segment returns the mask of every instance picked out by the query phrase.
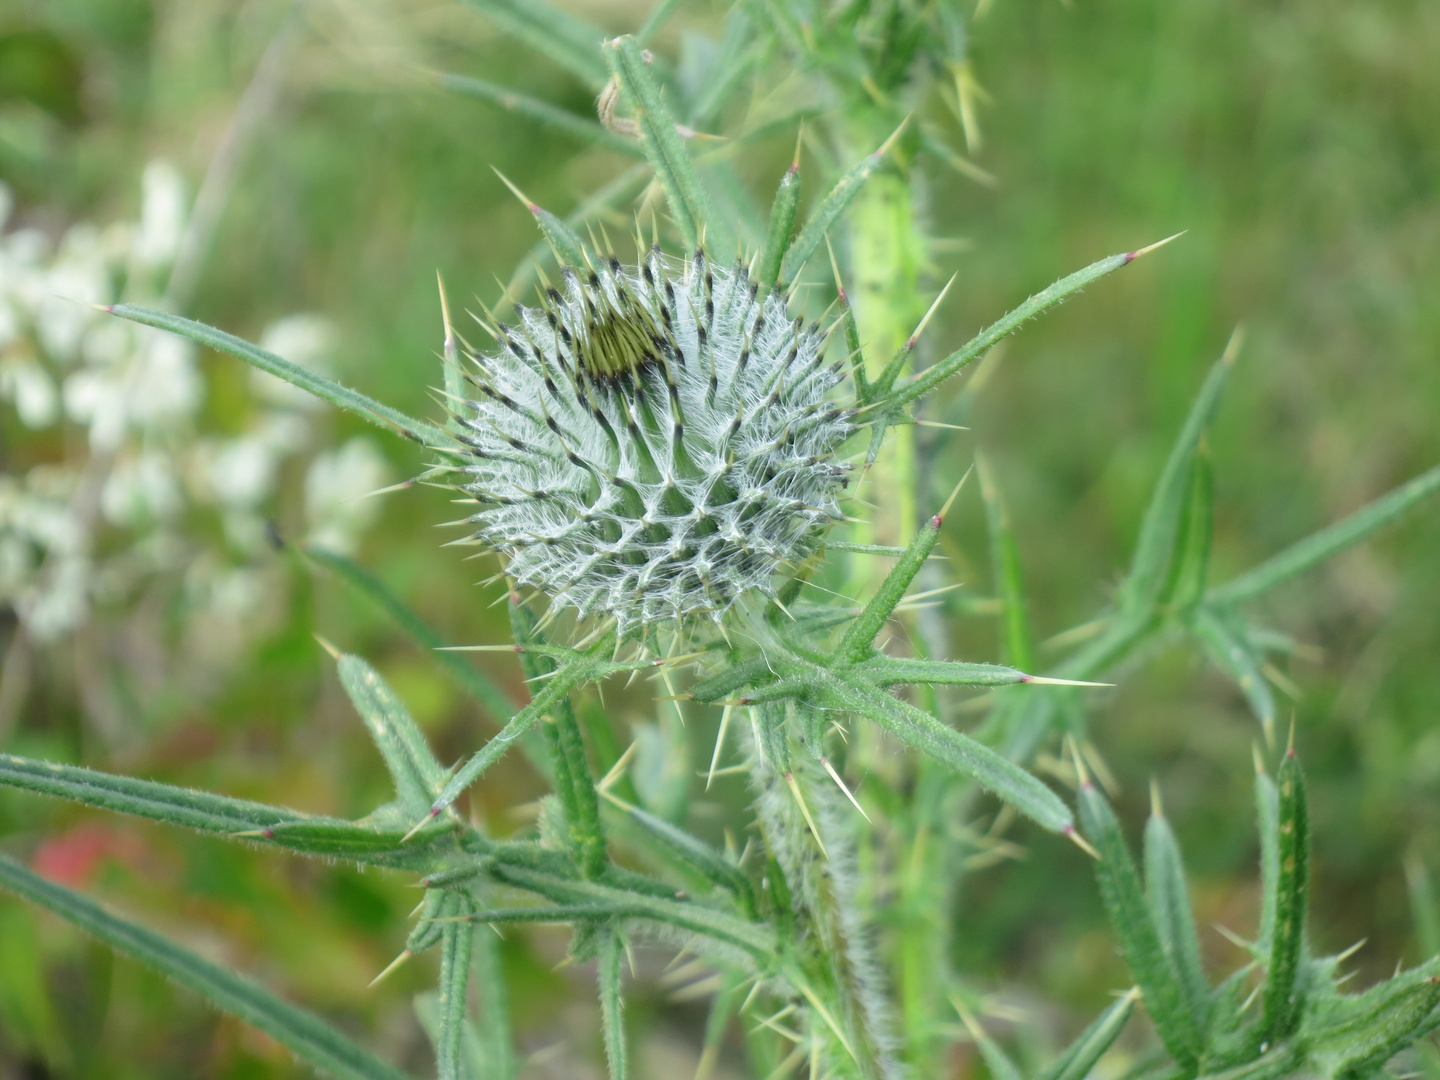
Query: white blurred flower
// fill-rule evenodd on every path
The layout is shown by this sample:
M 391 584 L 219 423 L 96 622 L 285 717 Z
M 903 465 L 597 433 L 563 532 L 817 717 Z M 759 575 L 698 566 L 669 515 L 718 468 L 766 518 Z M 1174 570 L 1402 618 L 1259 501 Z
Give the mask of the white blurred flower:
M 28 360 L 17 359 L 10 361 L 0 361 L 0 398 L 13 402 L 20 421 L 28 428 L 43 429 L 54 423 L 59 413 L 59 396 L 54 380 L 40 365 Z M 0 345 L 4 342 L 3 333 L 0 333 Z
M 334 353 L 338 335 L 334 323 L 324 316 L 314 313 L 300 313 L 285 317 L 270 324 L 265 330 L 260 340 L 261 347 L 313 372 L 328 376 L 332 374 Z M 274 404 L 307 410 L 323 407 L 323 403 L 312 395 L 274 376 L 252 368 L 250 374 L 252 387 L 260 398 Z
M 196 348 L 190 341 L 160 330 L 142 334 L 136 360 L 129 373 L 126 389 L 128 411 L 138 429 L 156 428 L 167 423 L 189 419 L 199 408 L 203 395 L 203 385 L 196 367 Z
M 179 512 L 181 505 L 181 494 L 168 456 L 154 451 L 146 451 L 136 455 L 122 457 L 116 464 L 102 488 L 101 507 L 106 519 L 113 524 L 141 528 L 169 519 Z
M 306 518 L 310 528 L 306 539 L 311 545 L 350 555 L 358 544 L 359 534 L 374 521 L 380 509 L 380 501 L 366 497 L 385 485 L 390 475 L 390 465 L 371 438 L 356 435 L 336 450 L 319 454 L 312 462 L 305 483 Z
M 19 610 L 29 635 L 42 644 L 57 639 L 85 622 L 89 614 L 88 584 L 91 576 L 91 561 L 87 555 L 70 555 L 55 560 L 49 565 L 39 584 L 20 599 Z
M 140 225 L 133 242 L 134 259 L 140 268 L 151 269 L 167 267 L 176 257 L 183 239 L 188 205 L 185 180 L 180 171 L 168 162 L 156 159 L 147 164 L 142 177 L 142 209 Z

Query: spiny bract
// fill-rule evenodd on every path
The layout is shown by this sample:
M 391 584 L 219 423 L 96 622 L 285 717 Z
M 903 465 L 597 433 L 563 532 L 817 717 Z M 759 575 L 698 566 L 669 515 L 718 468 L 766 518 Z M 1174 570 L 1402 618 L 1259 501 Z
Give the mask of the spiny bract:
M 584 277 L 566 268 L 562 289 L 547 288 L 540 308 L 516 307 L 520 324 L 495 331 L 504 348 L 494 357 L 471 355 L 465 374 L 475 400 L 451 403 L 462 442 L 458 487 L 481 503 L 472 537 L 506 556 L 508 575 L 585 617 L 612 615 L 622 635 L 661 620 L 706 613 L 716 620 L 745 592 L 772 596 L 775 572 L 812 552 L 825 527 L 840 517 L 837 496 L 847 472 L 833 455 L 852 429 L 847 412 L 830 397 L 841 371 L 824 363 L 825 333 L 788 314 L 784 293 L 763 292 L 739 264 L 733 270 L 713 266 L 702 251 L 677 266 L 653 248 L 632 271 L 612 256 L 597 260 Z

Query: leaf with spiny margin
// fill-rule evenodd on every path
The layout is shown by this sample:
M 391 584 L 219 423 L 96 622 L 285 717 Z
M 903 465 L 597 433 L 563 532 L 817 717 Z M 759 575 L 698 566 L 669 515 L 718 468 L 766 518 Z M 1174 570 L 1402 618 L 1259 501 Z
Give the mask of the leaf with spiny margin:
M 1194 1070 L 1200 1049 L 1200 1035 L 1186 1003 L 1178 976 L 1165 953 L 1143 893 L 1140 878 L 1119 825 L 1106 799 L 1088 780 L 1082 784 L 1078 799 L 1080 823 L 1085 836 L 1100 854 L 1094 868 L 1106 914 L 1121 944 L 1121 951 L 1141 991 L 1147 1009 L 1165 1047 L 1182 1069 Z
M 735 916 L 697 902 L 656 895 L 621 886 L 569 877 L 550 872 L 497 862 L 491 874 L 498 881 L 541 896 L 561 905 L 607 905 L 625 913 L 626 917 L 658 922 L 736 946 L 756 958 L 771 959 L 778 945 L 772 927 Z
M 1440 1023 L 1440 965 L 1435 960 L 1398 975 L 1358 995 L 1339 997 L 1327 1008 L 1308 1018 L 1299 1040 L 1305 1044 L 1320 1076 L 1365 1077 Z
M 48 910 L 109 945 L 201 995 L 215 1007 L 268 1034 L 308 1064 L 341 1080 L 407 1080 L 406 1075 L 376 1057 L 316 1015 L 281 999 L 257 983 L 213 963 L 145 927 L 110 914 L 89 898 L 45 879 L 7 857 L 0 855 L 0 886 Z
M 438 992 L 439 1022 L 435 1046 L 438 1080 L 470 1080 L 464 1057 L 464 1041 L 467 1024 L 468 988 L 474 932 L 474 926 L 467 922 L 447 922 L 441 930 L 441 959 Z M 455 914 L 462 917 L 474 913 L 474 905 L 467 894 L 457 893 L 459 908 Z
M 1048 830 L 1060 832 L 1072 827 L 1073 817 L 1069 809 L 1046 785 L 1022 768 L 971 737 L 953 729 L 930 714 L 875 687 L 848 677 L 844 673 L 813 666 L 807 674 L 817 694 L 825 703 L 868 718 L 910 746 L 925 753 L 975 782 Z
M 987 460 L 979 452 L 975 456 L 975 465 L 985 509 L 994 583 L 1002 604 L 1004 655 L 1014 665 L 1024 670 L 1031 670 L 1034 666 L 1034 647 L 1025 604 L 1023 580 L 1018 548 L 1004 503 Z
M 448 782 L 433 802 L 430 817 L 438 816 L 473 783 L 518 739 L 580 684 L 594 679 L 605 671 L 605 665 L 583 654 L 566 662 L 547 680 L 532 701 L 513 716 L 501 731 L 489 740 L 484 747 L 473 755 Z M 591 651 L 593 655 L 613 645 L 614 637 L 610 633 Z
M 1155 246 L 1140 251 L 1113 255 L 1100 260 L 1055 282 L 1020 305 L 988 327 L 955 352 L 919 373 L 888 395 L 890 405 L 897 407 L 914 401 L 963 369 L 1025 323 L 1065 300 L 1089 284 L 1129 263 Z
M 462 1035 L 463 1075 L 470 1080 L 511 1080 L 512 1073 L 497 1073 L 491 1068 L 492 1058 L 473 1024 L 466 1020 Z M 439 994 L 437 990 L 429 990 L 416 995 L 413 1004 L 416 1016 L 433 1047 L 438 1046 L 440 1035 Z M 478 946 L 483 937 L 474 942 Z
M 938 543 L 942 521 L 938 513 L 923 525 L 860 614 L 848 628 L 834 655 L 837 663 L 853 663 L 866 659 L 873 650 L 873 642 Z
M 977 686 L 1005 686 L 1027 682 L 1031 678 L 1023 672 L 1007 666 L 984 663 L 936 660 L 925 660 L 874 656 L 869 659 L 849 667 L 839 669 L 842 673 L 860 678 L 877 686 L 887 686 L 901 684 L 923 684 Z
M 385 865 L 409 862 L 419 853 L 398 846 L 399 832 L 382 833 L 358 823 L 304 814 L 294 810 L 79 767 L 0 754 L 0 784 L 78 802 L 85 805 L 256 843 L 272 843 L 303 855 L 346 858 Z
M 1238 353 L 1240 336 L 1237 331 L 1221 357 L 1212 367 L 1193 404 L 1163 468 L 1143 517 L 1130 570 L 1119 594 L 1119 609 L 1133 617 L 1144 617 L 1160 600 L 1177 553 L 1181 522 L 1188 500 L 1192 459 L 1219 402 L 1221 392 Z
M 744 687 L 772 681 L 775 674 L 765 656 L 757 656 L 730 664 L 721 671 L 695 684 L 690 691 L 692 699 L 704 703 L 715 702 L 730 695 Z
M 1188 625 L 1212 661 L 1235 681 L 1269 739 L 1273 734 L 1276 712 L 1274 697 L 1262 670 L 1264 661 L 1242 633 L 1236 631 L 1227 621 L 1225 615 L 1208 605 L 1202 605 L 1191 617 Z
M 1176 556 L 1172 563 L 1168 579 L 1161 596 L 1161 602 L 1182 614 L 1194 609 L 1202 600 L 1206 591 L 1213 534 L 1213 469 L 1206 443 L 1203 439 L 1192 457 L 1187 492 L 1176 545 Z
M 775 288 L 779 280 L 783 260 L 790 245 L 799 203 L 801 188 L 797 147 L 797 159 L 782 177 L 774 198 L 768 224 L 766 241 L 759 267 L 758 281 L 762 288 L 770 290 Z
M 372 666 L 358 656 L 343 653 L 336 662 L 341 683 L 364 722 L 384 760 L 402 804 L 413 814 L 423 813 L 445 780 L 446 771 L 435 758 L 424 737 L 403 704 Z
M 642 143 L 658 181 L 666 194 L 674 221 L 686 246 L 691 250 L 698 248 L 708 215 L 705 195 L 691 160 L 676 129 L 674 117 L 666 105 L 633 37 L 623 36 L 604 43 L 603 55 L 640 130 Z
M 1400 519 L 1423 500 L 1440 490 L 1440 464 L 1352 514 L 1298 542 L 1251 570 L 1208 592 L 1206 599 L 1215 604 L 1234 604 L 1253 599 L 1290 578 L 1316 566 L 1388 525 Z
M 623 1015 L 622 972 L 621 961 L 624 954 L 624 945 L 618 927 L 611 925 L 602 930 L 598 944 L 597 976 L 602 1017 L 603 1037 L 610 1080 L 626 1080 L 629 1074 L 628 1047 Z
M 1301 1019 L 1306 991 L 1301 965 L 1309 882 L 1309 826 L 1304 776 L 1292 746 L 1283 757 L 1276 776 L 1278 796 L 1278 873 L 1273 901 L 1272 932 L 1263 1001 L 1262 1037 L 1264 1041 L 1273 1042 L 1289 1037 Z
M 1210 988 L 1204 976 L 1193 912 L 1182 858 L 1178 843 L 1157 803 L 1144 831 L 1144 861 L 1146 894 L 1162 948 L 1179 978 L 1179 984 L 1198 1030 L 1203 1038 L 1208 1026 L 1208 1005 Z
M 582 117 L 564 109 L 510 88 L 472 77 L 437 71 L 431 75 L 441 86 L 459 93 L 495 104 L 501 108 L 584 142 L 631 156 L 643 157 L 643 150 L 638 143 L 606 128 L 595 120 Z
M 582 241 L 566 223 L 556 215 L 535 203 L 502 173 L 494 168 L 495 173 L 532 215 L 556 259 L 562 267 L 567 266 L 579 272 L 585 271 L 589 265 L 585 258 Z M 511 341 L 507 332 L 505 336 L 507 343 Z
M 1119 1036 L 1132 1014 L 1138 991 L 1132 989 L 1117 1000 L 1082 1032 L 1041 1075 L 1040 1080 L 1085 1080 L 1098 1061 Z
M 552 61 L 588 85 L 592 91 L 598 92 L 608 79 L 600 51 L 604 35 L 599 29 L 569 13 L 558 9 L 543 0 L 465 0 L 468 4 L 482 12 L 503 31 Z
M 346 557 L 327 550 L 306 545 L 298 549 L 305 558 L 334 572 L 349 586 L 379 609 L 418 644 L 497 722 L 502 724 L 516 712 L 516 706 L 500 687 L 456 652 L 446 651 L 449 642 L 412 612 L 388 587 L 367 571 Z
M 747 918 L 758 918 L 758 909 L 752 884 L 741 868 L 726 860 L 722 854 L 698 838 L 654 814 L 612 798 L 612 803 L 650 836 L 660 841 L 664 847 L 696 871 L 712 884 L 733 894 L 737 898 Z
M 895 136 L 893 136 L 845 174 L 811 211 L 784 257 L 778 279 L 783 282 L 793 281 L 805 264 L 824 241 L 827 234 L 880 165 Z
M 105 309 L 112 314 L 139 324 L 171 332 L 211 349 L 229 354 L 340 408 L 347 410 L 384 429 L 425 446 L 442 448 L 456 445 L 454 439 L 440 428 L 384 405 L 367 396 L 308 370 L 292 362 L 214 327 L 175 315 L 126 304 L 118 304 Z

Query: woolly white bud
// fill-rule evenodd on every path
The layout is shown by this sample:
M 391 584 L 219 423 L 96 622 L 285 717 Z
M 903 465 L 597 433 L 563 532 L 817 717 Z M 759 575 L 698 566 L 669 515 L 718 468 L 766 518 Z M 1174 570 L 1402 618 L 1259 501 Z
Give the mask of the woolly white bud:
M 653 249 L 633 272 L 610 256 L 584 279 L 567 268 L 562 290 L 547 289 L 541 308 L 518 308 L 519 326 L 498 328 L 503 347 L 496 357 L 472 356 L 466 375 L 475 399 L 452 403 L 464 453 L 459 486 L 483 506 L 471 519 L 475 537 L 506 556 L 511 577 L 586 616 L 612 614 L 622 634 L 660 620 L 707 613 L 716 620 L 744 593 L 772 594 L 776 571 L 805 557 L 839 514 L 837 496 L 847 472 L 832 456 L 853 427 L 830 393 L 842 376 L 823 362 L 824 334 L 788 315 L 783 295 L 762 295 L 743 268 L 714 268 L 702 251 L 677 268 Z

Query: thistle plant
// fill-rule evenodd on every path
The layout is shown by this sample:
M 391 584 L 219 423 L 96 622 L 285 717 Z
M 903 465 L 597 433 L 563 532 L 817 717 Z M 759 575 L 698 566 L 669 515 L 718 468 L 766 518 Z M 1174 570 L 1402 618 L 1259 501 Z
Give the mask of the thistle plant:
M 738 1031 L 753 1076 L 932 1077 L 959 1040 L 974 1042 L 992 1077 L 1082 1080 L 1114 1046 L 1136 1078 L 1370 1077 L 1440 1022 L 1440 957 L 1356 995 L 1340 991 L 1342 956 L 1317 958 L 1306 943 L 1310 819 L 1295 737 L 1280 751 L 1275 706 L 1261 671 L 1289 639 L 1250 620 L 1245 604 L 1403 516 L 1440 488 L 1440 467 L 1226 583 L 1209 581 L 1214 491 L 1204 438 L 1240 349 L 1238 335 L 1207 376 L 1157 481 L 1124 583 L 1078 647 L 1038 675 L 1011 530 L 994 475 L 977 463 L 1011 665 L 965 661 L 890 644 L 888 629 L 914 620 L 955 497 L 927 510 L 904 547 L 843 538 L 859 503 L 851 486 L 926 396 L 1029 321 L 1157 246 L 1113 254 L 1052 284 L 922 371 L 911 371 L 926 314 L 877 360 L 824 242 L 880 162 L 867 156 L 800 217 L 800 164 L 785 171 L 757 244 L 720 251 L 732 223 L 709 192 L 729 182 L 723 164 L 691 156 L 657 70 L 634 37 L 599 43 L 584 26 L 541 4 L 491 1 L 478 5 L 605 91 L 610 129 L 576 116 L 565 122 L 632 142 L 667 200 L 667 238 L 639 242 L 632 262 L 526 198 L 560 275 L 512 316 L 476 318 L 493 343 L 482 350 L 463 342 L 442 295 L 444 420 L 417 419 L 220 330 L 165 312 L 114 304 L 109 313 L 233 356 L 424 448 L 434 460 L 421 479 L 452 488 L 467 508 L 461 540 L 498 559 L 513 637 L 507 644 L 451 645 L 348 557 L 306 545 L 297 553 L 378 604 L 503 726 L 454 768 L 438 759 L 400 699 L 364 659 L 332 649 L 339 679 L 389 770 L 395 797 L 354 822 L 40 760 L 0 755 L 0 783 L 280 851 L 405 873 L 424 890 L 415 927 L 396 963 L 438 952 L 438 987 L 416 1003 L 444 1080 L 507 1080 L 520 1070 L 494 927 L 569 925 L 571 959 L 594 964 L 606 1064 L 614 1080 L 635 1075 L 625 1014 L 627 951 L 645 941 L 692 958 L 689 989 L 711 1001 L 698 1070 L 711 1071 Z M 1181 854 L 1157 796 L 1144 839 L 1143 878 L 1094 774 L 1105 767 L 1085 728 L 1093 688 L 1173 640 L 1191 643 L 1240 686 L 1261 725 L 1256 774 L 1263 901 L 1247 964 L 1213 985 L 1200 956 Z M 982 1020 L 974 981 L 954 969 L 944 927 L 956 885 L 1000 850 L 1016 816 L 1075 843 L 1066 856 L 1088 860 L 1134 985 L 1060 1053 L 1023 1070 Z M 0 884 L 86 929 L 268 1033 L 322 1073 L 359 1079 L 404 1076 L 312 1013 L 5 858 Z M 720 713 L 706 785 L 727 760 L 746 777 L 748 843 L 715 848 L 639 788 L 600 693 L 603 683 L 651 677 L 659 709 Z M 457 804 L 517 742 L 549 785 L 534 833 L 500 838 Z M 516 656 L 531 696 L 518 708 L 461 653 L 488 648 Z M 876 559 L 878 581 L 860 604 L 813 599 L 852 559 Z M 968 732 L 959 730 L 940 690 L 977 688 L 989 712 Z M 1076 796 L 1066 799 L 1030 770 L 1064 742 Z M 816 262 L 834 282 L 833 303 L 816 313 L 794 286 Z M 896 780 L 856 783 L 866 743 L 890 749 Z M 1121 1038 L 1139 1005 L 1155 1031 Z M 921 860 L 914 837 L 929 836 L 937 854 Z M 935 827 L 986 817 L 985 830 Z M 887 921 L 887 896 L 913 907 Z

